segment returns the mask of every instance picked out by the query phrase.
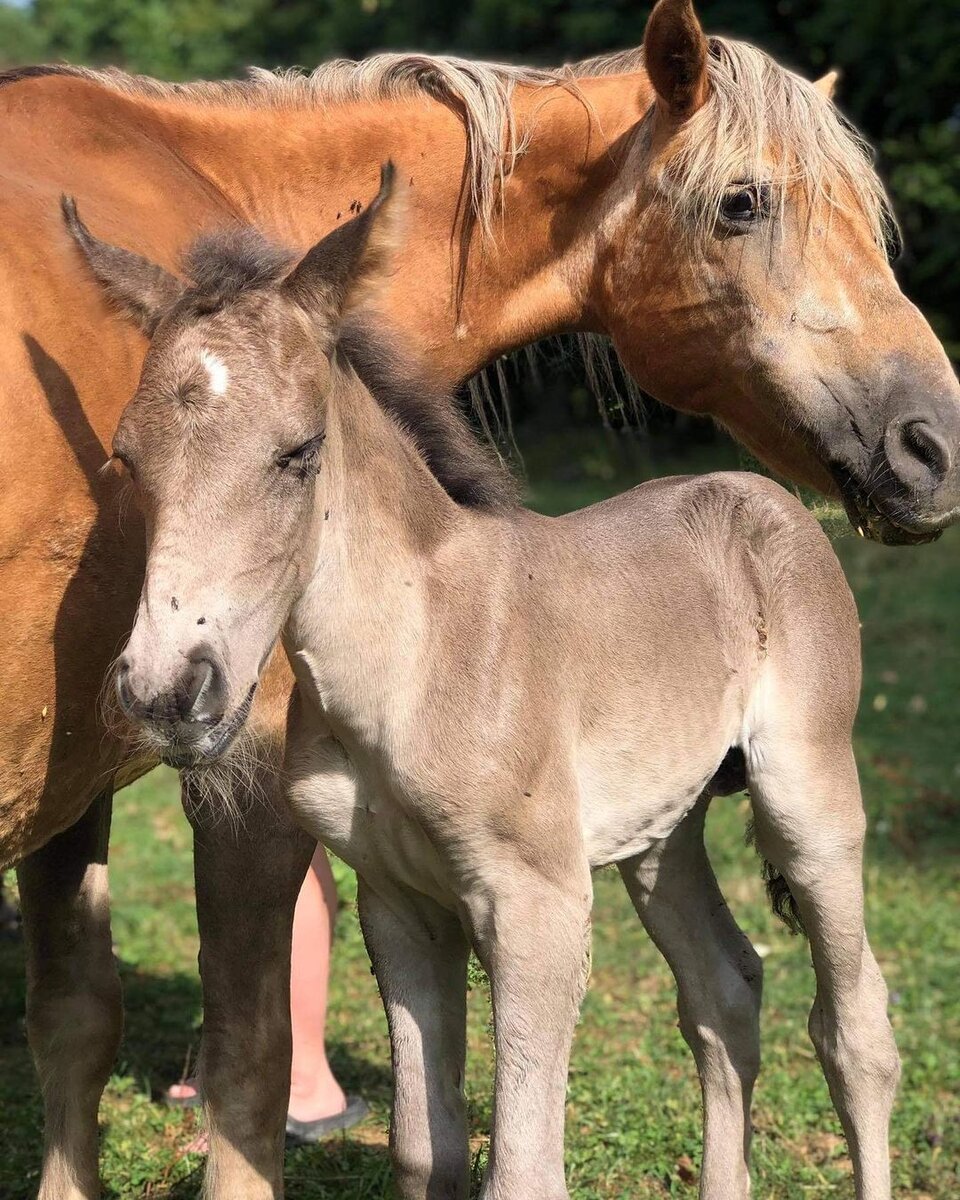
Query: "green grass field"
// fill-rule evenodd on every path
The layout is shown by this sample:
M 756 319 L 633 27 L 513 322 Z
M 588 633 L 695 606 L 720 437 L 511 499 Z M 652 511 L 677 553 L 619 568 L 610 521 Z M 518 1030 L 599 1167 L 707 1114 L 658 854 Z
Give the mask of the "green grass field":
M 960 528 L 931 547 L 891 551 L 845 536 L 836 543 L 862 610 L 866 668 L 857 746 L 871 826 L 867 872 L 869 930 L 891 991 L 891 1013 L 905 1064 L 893 1129 L 895 1193 L 904 1200 L 953 1200 L 960 1192 L 960 868 L 960 740 L 955 732 L 960 676 L 956 621 L 960 582 Z M 125 1040 L 101 1110 L 104 1193 L 107 1197 L 198 1198 L 201 1160 L 183 1149 L 196 1130 L 196 1116 L 167 1111 L 156 1098 L 197 1049 L 200 1015 L 189 829 L 179 809 L 175 776 L 160 771 L 118 796 L 111 855 L 115 938 L 128 1007 Z M 572 1194 L 580 1200 L 643 1200 L 664 1195 L 694 1197 L 699 1156 L 699 1093 L 693 1063 L 676 1027 L 672 979 L 637 922 L 615 871 L 596 878 L 594 969 L 573 1056 L 567 1120 L 568 1163 Z M 846 1148 L 804 1029 L 814 986 L 806 946 L 775 923 L 764 903 L 755 857 L 743 844 L 747 801 L 736 797 L 716 801 L 710 819 L 710 845 L 722 886 L 740 922 L 765 954 L 764 1061 L 755 1103 L 755 1196 L 771 1200 L 854 1196 Z M 374 1114 L 361 1128 L 320 1147 L 287 1153 L 288 1195 L 294 1200 L 390 1196 L 386 1141 L 390 1084 L 385 1024 L 357 926 L 352 879 L 344 868 L 332 991 L 331 1050 L 343 1083 L 368 1097 Z M 0 1199 L 25 1200 L 34 1193 L 39 1168 L 40 1108 L 23 1033 L 22 948 L 11 940 L 0 945 Z M 478 1161 L 482 1161 L 490 1117 L 492 1059 L 486 994 L 480 986 L 472 994 L 468 1092 Z M 553 511 L 620 489 L 621 471 L 608 469 L 598 448 L 597 469 L 533 495 L 536 504 Z

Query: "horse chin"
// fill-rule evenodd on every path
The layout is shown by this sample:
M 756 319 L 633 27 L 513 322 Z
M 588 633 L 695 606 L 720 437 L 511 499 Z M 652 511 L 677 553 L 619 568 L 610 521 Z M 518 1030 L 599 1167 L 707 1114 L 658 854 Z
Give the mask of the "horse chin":
M 950 519 L 942 519 L 935 522 L 926 521 L 899 509 L 896 505 L 882 505 L 875 501 L 868 502 L 853 477 L 844 468 L 835 468 L 834 475 L 848 519 L 855 530 L 864 538 L 886 545 L 918 545 L 933 542 L 939 538 Z

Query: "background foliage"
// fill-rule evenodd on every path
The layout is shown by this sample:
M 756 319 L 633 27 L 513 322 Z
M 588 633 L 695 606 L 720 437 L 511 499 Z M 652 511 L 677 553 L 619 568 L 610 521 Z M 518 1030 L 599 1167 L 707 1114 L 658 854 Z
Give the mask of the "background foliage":
M 552 65 L 640 43 L 650 5 L 627 0 L 429 0 L 73 0 L 39 0 L 18 8 L 0 1 L 0 65 L 42 60 L 109 63 L 168 78 L 215 77 L 241 73 L 246 64 L 312 66 L 335 55 L 359 56 L 388 48 L 462 52 L 474 56 Z M 757 42 L 800 73 L 813 77 L 836 65 L 843 69 L 839 103 L 877 148 L 906 236 L 907 250 L 899 268 L 906 289 L 928 314 L 954 357 L 960 357 L 960 140 L 960 2 L 952 0 L 742 0 L 699 0 L 698 8 L 706 30 Z

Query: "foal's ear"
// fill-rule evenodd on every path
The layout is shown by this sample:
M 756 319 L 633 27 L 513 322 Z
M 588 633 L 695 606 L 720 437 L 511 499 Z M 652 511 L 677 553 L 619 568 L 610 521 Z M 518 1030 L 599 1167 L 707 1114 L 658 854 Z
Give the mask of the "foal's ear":
M 658 0 L 648 20 L 644 37 L 644 60 L 647 71 L 661 104 L 672 117 L 679 120 L 686 119 L 699 109 L 707 99 L 709 88 L 707 71 L 708 43 L 690 0 Z
M 383 278 L 400 236 L 401 203 L 394 185 L 395 170 L 392 161 L 382 166 L 379 192 L 366 209 L 345 224 L 335 229 L 308 251 L 284 282 L 284 288 L 305 309 L 322 322 L 330 326 L 333 337 L 344 314 L 362 304 Z
M 75 199 L 64 195 L 61 199 L 61 209 L 66 227 L 84 256 L 93 274 L 117 309 L 136 324 L 148 337 L 152 336 L 161 318 L 173 307 L 184 291 L 183 283 L 163 268 L 132 252 L 96 239 L 78 216 Z

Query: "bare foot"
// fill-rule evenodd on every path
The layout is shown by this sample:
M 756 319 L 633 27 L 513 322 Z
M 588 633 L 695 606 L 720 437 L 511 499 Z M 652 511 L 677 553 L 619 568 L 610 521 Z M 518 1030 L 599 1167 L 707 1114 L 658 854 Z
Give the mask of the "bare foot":
M 288 1115 L 300 1123 L 309 1123 L 345 1112 L 347 1105 L 347 1097 L 327 1066 L 303 1080 L 295 1080 L 291 1090 Z M 194 1107 L 200 1104 L 199 1085 L 195 1076 L 168 1086 L 165 1097 L 169 1104 L 178 1107 Z M 194 1134 L 183 1149 L 183 1154 L 206 1154 L 209 1149 L 209 1140 L 206 1132 L 202 1130 Z
M 204 1155 L 208 1153 L 209 1147 L 209 1142 L 208 1137 L 205 1131 L 201 1131 L 187 1143 L 183 1151 L 184 1154 L 195 1154 Z

